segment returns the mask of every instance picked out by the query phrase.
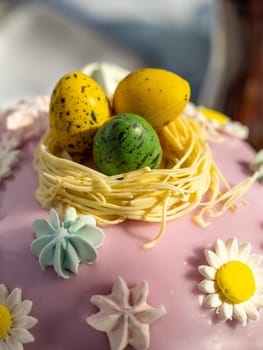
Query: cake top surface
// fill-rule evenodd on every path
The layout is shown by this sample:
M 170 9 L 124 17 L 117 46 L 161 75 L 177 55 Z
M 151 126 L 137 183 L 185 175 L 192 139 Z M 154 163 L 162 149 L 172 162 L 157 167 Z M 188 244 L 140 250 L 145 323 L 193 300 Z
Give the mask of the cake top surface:
M 1 231 L 0 238 L 3 255 L 1 268 L 0 305 L 0 345 L 7 343 L 11 350 L 21 349 L 21 344 L 36 341 L 24 346 L 30 350 L 35 346 L 41 350 L 49 345 L 52 350 L 59 349 L 62 343 L 71 350 L 77 338 L 80 349 L 85 348 L 92 337 L 96 349 L 123 350 L 129 345 L 136 349 L 160 349 L 165 343 L 168 350 L 174 349 L 173 338 L 177 348 L 213 349 L 212 344 L 219 344 L 223 350 L 235 347 L 241 340 L 244 350 L 254 341 L 254 350 L 259 349 L 260 319 L 259 309 L 263 306 L 261 257 L 262 243 L 261 203 L 254 200 L 262 194 L 262 186 L 255 180 L 261 173 L 262 159 L 260 152 L 255 158 L 254 151 L 243 141 L 247 134 L 247 129 L 218 112 L 195 106 L 188 102 L 176 120 L 157 132 L 164 154 L 160 168 L 152 169 L 148 167 L 121 174 L 107 175 L 99 173 L 92 163 L 81 164 L 83 158 L 64 149 L 55 143 L 47 129 L 49 98 L 39 97 L 32 103 L 22 102 L 6 110 L 1 116 L 0 170 L 1 192 L 0 209 Z M 126 76 L 126 72 L 95 65 L 86 68 L 92 77 L 93 70 L 109 96 L 113 96 L 115 83 Z M 46 317 L 57 318 L 56 337 L 47 336 L 44 326 Z M 86 192 L 89 182 L 93 183 L 93 203 L 86 195 L 73 195 L 77 188 Z M 169 153 L 171 145 L 179 150 L 182 145 L 186 146 L 181 154 L 175 157 Z M 50 212 L 41 208 L 34 198 L 34 191 L 44 185 L 36 197 L 42 206 L 53 207 Z M 178 136 L 178 143 L 166 143 L 171 134 Z M 98 335 L 94 329 L 107 333 L 109 342 Z M 154 209 L 147 215 L 141 214 L 149 204 Z M 147 176 L 155 184 L 147 189 Z M 170 194 L 166 197 L 155 193 L 164 190 Z M 39 177 L 38 181 L 31 164 L 34 157 L 34 165 Z M 18 312 L 20 303 L 27 305 L 24 311 Z M 84 198 L 89 204 L 88 211 L 83 207 Z M 74 326 L 67 321 L 69 317 L 74 317 Z M 178 202 L 183 207 L 177 216 Z M 196 181 L 207 173 L 206 180 Z M 164 172 L 166 180 L 158 181 Z M 209 223 L 205 229 L 197 225 Z M 28 301 L 22 302 L 22 292 Z M 39 143 L 37 138 L 46 133 Z M 172 196 L 181 200 L 172 202 Z M 94 201 L 101 204 L 94 208 Z M 248 164 L 253 160 L 251 170 Z M 189 336 L 185 334 L 186 324 Z M 74 182 L 79 176 L 80 182 Z M 12 321 L 17 316 L 17 323 Z M 217 218 L 212 217 L 225 213 Z M 174 189 L 177 185 L 176 197 Z

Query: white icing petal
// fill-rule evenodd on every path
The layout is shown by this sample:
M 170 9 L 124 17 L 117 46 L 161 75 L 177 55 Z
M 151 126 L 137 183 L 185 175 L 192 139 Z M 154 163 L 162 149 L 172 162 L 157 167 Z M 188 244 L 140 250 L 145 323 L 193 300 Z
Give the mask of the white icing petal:
M 232 135 L 240 139 L 244 140 L 248 138 L 249 132 L 249 128 L 243 124 L 237 121 L 233 121 L 229 120 L 230 121 L 222 126 L 222 130 L 228 134 Z
M 245 242 L 241 244 L 240 245 L 238 251 L 238 255 L 239 261 L 246 262 L 248 261 L 246 260 L 248 260 L 251 249 L 251 244 L 250 244 L 246 242 Z
M 263 285 L 263 269 L 256 269 L 254 272 L 254 273 L 256 280 L 257 285 Z
M 217 269 L 222 265 L 222 261 L 220 259 L 214 252 L 208 249 L 205 249 L 204 253 L 207 261 L 209 265 L 210 265 L 214 268 Z
M 21 328 L 11 328 L 10 332 L 11 336 L 15 338 L 17 341 L 24 344 L 25 343 L 30 343 L 34 341 L 34 337 L 33 336 L 27 329 Z
M 263 308 L 263 296 L 261 295 L 254 295 L 251 299 L 251 300 L 257 308 Z
M 198 267 L 198 271 L 202 274 L 202 276 L 209 280 L 214 280 L 216 275 L 216 270 L 212 267 L 206 265 L 202 265 Z
M 253 320 L 257 320 L 259 317 L 259 313 L 256 307 L 252 302 L 248 301 L 243 304 L 247 315 L 248 317 L 249 318 Z
M 0 284 L 0 304 L 1 304 L 5 305 L 7 297 L 8 297 L 8 291 L 5 285 L 4 284 Z
M 250 169 L 255 172 L 258 172 L 258 179 L 261 181 L 263 181 L 263 149 L 259 151 L 258 151 L 255 157 L 252 161 L 250 165 Z
M 13 312 L 12 310 L 12 315 L 14 319 L 15 319 L 20 316 L 24 316 L 29 314 L 31 312 L 32 306 L 33 305 L 32 301 L 27 300 L 23 300 L 25 301 L 22 301 L 14 307 Z
M 223 302 L 221 306 L 218 310 L 217 312 L 220 320 L 224 321 L 229 320 L 231 320 L 233 316 L 233 304 L 225 302 Z
M 5 340 L 0 339 L 0 349 L 3 350 L 10 350 L 10 349 L 7 344 L 6 341 L 7 338 L 5 338 Z
M 15 319 L 14 318 L 13 324 L 14 328 L 22 328 L 29 329 L 36 325 L 38 321 L 37 320 L 37 319 L 31 316 L 22 316 Z
M 156 320 L 165 314 L 164 308 L 154 308 L 147 304 L 146 301 L 148 293 L 148 283 L 144 282 L 131 289 L 128 288 L 124 280 L 119 276 L 114 283 L 111 294 L 106 296 L 96 295 L 91 298 L 91 302 L 97 306 L 100 310 L 98 313 L 87 318 L 87 323 L 98 330 L 101 330 L 106 332 L 110 342 L 111 350 L 123 350 L 128 344 L 133 346 L 136 350 L 147 350 L 150 341 L 149 324 Z
M 256 293 L 259 295 L 263 294 L 263 285 L 262 281 L 258 283 L 257 282 Z
M 261 269 L 256 269 L 255 271 L 254 269 L 254 273 L 256 284 L 256 294 L 258 295 L 263 294 L 263 270 Z
M 224 122 L 219 122 L 215 119 L 210 118 L 206 118 L 205 113 L 206 112 L 202 112 L 202 106 L 195 106 L 193 103 L 189 102 L 182 113 L 183 114 L 188 117 L 196 120 L 200 122 L 201 123 L 208 124 L 214 128 L 217 131 L 236 137 L 240 139 L 247 139 L 249 134 L 249 128 L 246 126 L 237 121 L 234 121 L 226 116 L 224 116 Z
M 204 279 L 206 280 L 201 281 L 198 285 L 199 290 L 206 293 L 215 293 L 217 290 L 215 283 L 215 281 L 208 280 Z
M 256 255 L 258 254 L 253 254 L 252 256 L 251 254 L 247 260 L 247 263 L 252 269 L 256 269 L 261 264 L 262 260 L 262 256 Z
M 7 337 L 6 341 L 6 345 L 8 350 L 10 349 L 15 350 L 22 350 L 24 349 L 22 343 L 21 343 L 18 341 L 13 337 L 9 336 L 10 337 Z M 2 350 L 2 348 L 0 345 L 1 350 Z
M 228 252 L 228 260 L 237 260 L 238 256 L 238 243 L 236 238 L 231 238 L 227 240 L 226 244 L 226 248 Z
M 6 300 L 5 306 L 10 310 L 12 311 L 13 310 L 15 306 L 21 302 L 22 294 L 22 290 L 18 288 L 16 288 L 12 290 L 12 291 L 8 296 Z
M 224 242 L 220 239 L 217 239 L 215 245 L 215 250 L 216 254 L 219 258 L 221 260 L 222 264 L 226 263 L 229 259 L 229 256 L 228 251 L 226 247 Z
M 241 304 L 233 304 L 233 314 L 238 321 L 243 325 L 245 326 L 247 323 L 247 316 L 246 311 L 244 305 L 244 303 L 239 303 Z
M 222 301 L 218 293 L 208 294 L 204 299 L 204 303 L 209 307 L 212 308 L 216 308 L 222 305 Z

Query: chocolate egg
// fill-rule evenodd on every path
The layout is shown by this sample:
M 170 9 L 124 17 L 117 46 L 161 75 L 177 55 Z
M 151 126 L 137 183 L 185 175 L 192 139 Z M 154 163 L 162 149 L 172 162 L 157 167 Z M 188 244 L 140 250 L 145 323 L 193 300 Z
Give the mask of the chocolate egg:
M 71 72 L 62 77 L 58 82 L 53 90 L 50 103 L 49 118 L 51 131 L 54 137 L 62 148 L 72 153 L 79 153 L 91 148 L 94 136 L 101 125 L 110 118 L 111 114 L 109 103 L 106 95 L 100 86 L 92 78 L 81 72 Z
M 146 68 L 131 73 L 127 76 L 118 84 L 113 97 L 113 107 L 114 113 L 120 113 L 129 112 L 137 114 L 145 118 L 156 128 L 164 126 L 176 118 L 183 110 L 190 97 L 190 87 L 188 82 L 176 74 L 166 70 L 154 68 Z
M 127 113 L 125 114 L 119 114 L 113 117 L 101 127 L 95 136 L 93 144 L 93 156 L 95 165 L 99 171 L 107 175 L 113 175 L 123 173 L 145 167 L 158 168 L 162 158 L 162 149 L 157 135 L 154 129 L 146 119 L 134 114 Z

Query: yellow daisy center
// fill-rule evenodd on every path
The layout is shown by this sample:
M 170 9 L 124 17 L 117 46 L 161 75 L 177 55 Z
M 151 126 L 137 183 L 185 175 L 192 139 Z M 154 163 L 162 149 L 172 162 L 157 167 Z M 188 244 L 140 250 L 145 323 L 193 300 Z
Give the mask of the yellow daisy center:
M 230 261 L 219 268 L 216 274 L 216 281 L 217 285 L 227 300 L 233 303 L 240 303 L 248 300 L 255 293 L 256 285 L 254 276 L 252 271 L 248 265 L 239 261 Z
M 12 320 L 10 311 L 3 305 L 0 305 L 0 339 L 1 339 L 5 338 L 9 331 L 11 327 L 11 322 Z
M 214 110 L 205 108 L 203 107 L 199 107 L 198 110 L 200 112 L 204 115 L 206 119 L 211 120 L 217 121 L 220 125 L 223 125 L 227 123 L 228 119 L 228 117 L 222 113 Z

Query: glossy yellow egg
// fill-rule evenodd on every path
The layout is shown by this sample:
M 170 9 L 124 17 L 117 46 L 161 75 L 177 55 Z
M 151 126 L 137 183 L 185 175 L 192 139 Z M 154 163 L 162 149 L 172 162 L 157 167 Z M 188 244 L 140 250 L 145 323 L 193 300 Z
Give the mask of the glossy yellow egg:
M 155 68 L 146 68 L 131 73 L 127 76 L 118 84 L 113 97 L 113 107 L 114 113 L 134 113 L 142 116 L 145 118 L 156 128 L 164 126 L 175 119 L 183 110 L 190 98 L 190 86 L 188 82 L 176 74 L 166 70 Z
M 52 93 L 51 97 L 49 113 L 49 119 L 51 132 L 54 137 L 62 148 L 72 153 L 79 153 L 92 148 L 93 137 L 99 128 L 110 118 L 111 114 L 109 102 L 105 93 L 99 85 L 92 78 L 81 72 L 71 72 L 61 78 L 56 85 Z

